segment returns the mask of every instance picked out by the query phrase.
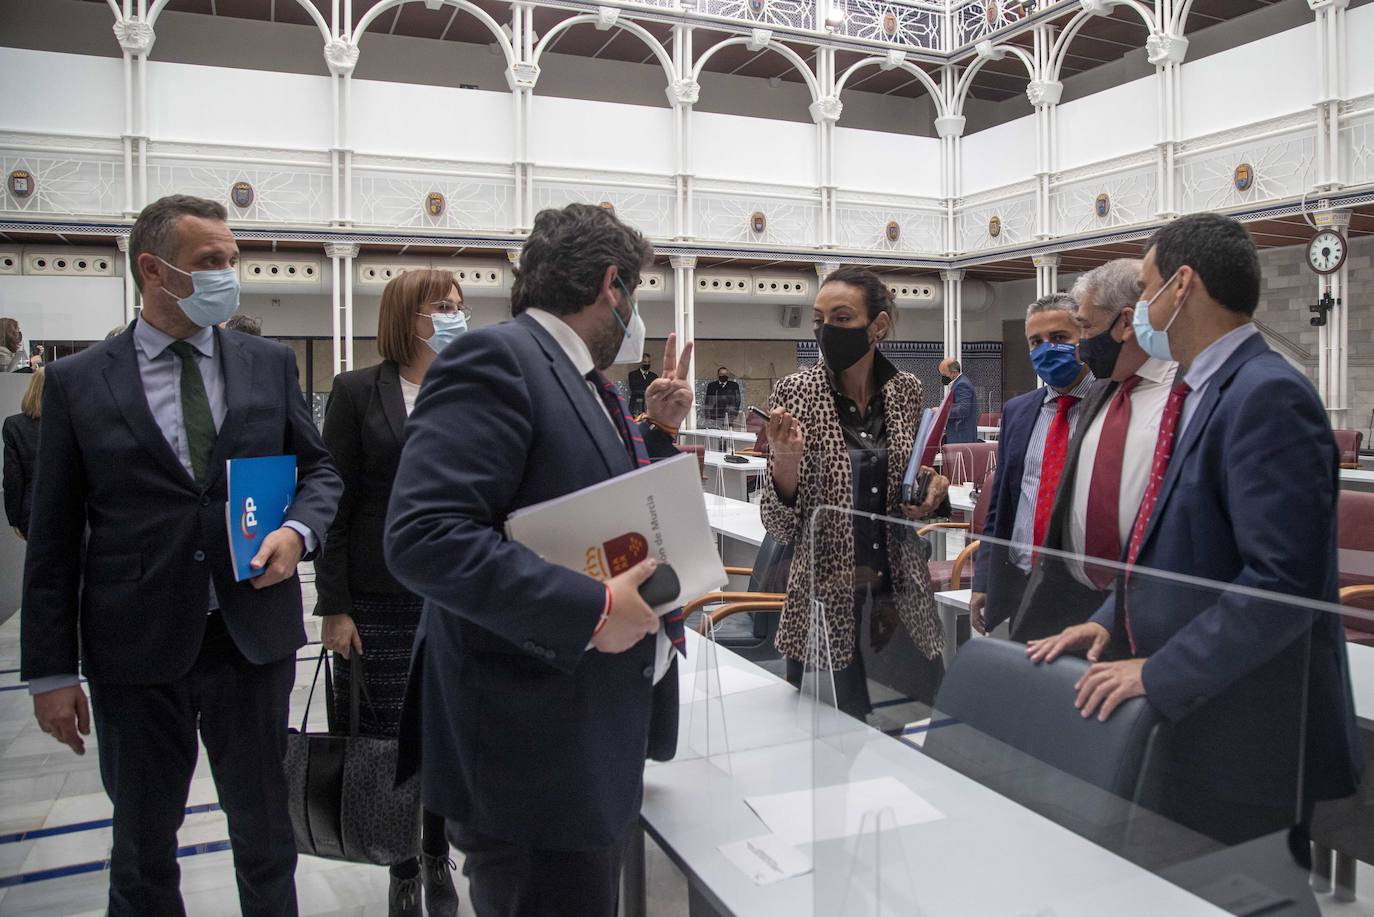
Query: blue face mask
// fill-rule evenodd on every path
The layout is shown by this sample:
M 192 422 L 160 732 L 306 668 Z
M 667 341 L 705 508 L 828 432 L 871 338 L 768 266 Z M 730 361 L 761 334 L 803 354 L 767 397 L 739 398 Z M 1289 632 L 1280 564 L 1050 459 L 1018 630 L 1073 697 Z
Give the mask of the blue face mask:
M 164 287 L 164 292 L 176 301 L 187 318 L 199 327 L 207 327 L 227 321 L 237 310 L 240 297 L 240 286 L 237 268 L 229 267 L 219 270 L 188 272 L 176 267 L 159 257 L 160 261 L 170 269 L 191 278 L 194 291 L 187 297 L 178 298 Z
M 459 312 L 451 313 L 435 313 L 431 314 L 417 313 L 431 319 L 434 331 L 431 337 L 422 340 L 436 353 L 441 353 L 445 347 L 464 334 L 468 329 L 466 314 Z
M 1167 333 L 1183 308 L 1180 302 L 1165 328 L 1157 331 L 1149 321 L 1149 309 L 1178 276 L 1177 271 L 1162 286 L 1150 300 L 1142 300 L 1138 302 L 1134 314 L 1132 326 L 1135 337 L 1141 348 L 1153 359 L 1169 362 L 1173 361 Z
M 1035 372 L 1047 384 L 1057 388 L 1064 388 L 1072 384 L 1077 378 L 1082 368 L 1077 356 L 1077 349 L 1075 344 L 1043 342 L 1031 351 L 1031 359 Z

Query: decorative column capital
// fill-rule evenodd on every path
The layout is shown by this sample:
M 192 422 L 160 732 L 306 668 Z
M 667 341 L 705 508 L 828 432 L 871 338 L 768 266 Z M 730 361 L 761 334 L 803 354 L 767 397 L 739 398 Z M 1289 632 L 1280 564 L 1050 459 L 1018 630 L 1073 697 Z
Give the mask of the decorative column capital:
M 1057 268 L 1060 263 L 1060 255 L 1056 254 L 1043 254 L 1033 256 L 1032 260 L 1034 265 L 1038 268 L 1047 267 Z
M 1118 4 L 1117 0 L 1079 0 L 1079 4 L 1083 11 L 1095 16 L 1108 16 Z
M 1314 11 L 1320 11 L 1324 9 L 1343 9 L 1347 8 L 1349 4 L 1349 0 L 1307 0 L 1309 8 Z
M 518 268 L 519 266 L 521 251 L 518 249 L 512 249 L 505 252 L 508 261 L 511 265 Z
M 598 6 L 596 12 L 596 20 L 595 27 L 600 31 L 605 31 L 616 25 L 620 13 L 620 9 L 606 6 Z
M 1147 39 L 1146 46 L 1148 62 L 1156 66 L 1161 66 L 1167 64 L 1180 64 L 1184 61 L 1189 43 L 1186 37 L 1154 32 Z
M 697 262 L 697 257 L 688 255 L 672 255 L 669 259 L 671 266 L 675 269 L 695 269 Z
M 965 278 L 967 272 L 961 269 L 955 270 L 945 270 L 940 272 L 943 280 L 947 283 L 952 283 L 956 284 L 961 283 Z
M 1343 233 L 1347 232 L 1351 219 L 1352 211 L 1348 209 L 1335 209 L 1329 208 L 1312 211 L 1313 222 L 1320 229 L 1334 228 Z
M 808 109 L 814 122 L 818 124 L 825 122 L 833 123 L 839 120 L 843 109 L 842 103 L 838 96 L 824 96 L 812 103 Z
M 116 237 L 116 245 L 119 252 L 127 254 L 129 247 L 129 239 L 127 235 Z
M 997 61 L 1006 57 L 1006 49 L 999 46 L 995 46 L 990 39 L 983 39 L 975 44 L 975 49 L 978 59 L 983 60 Z
M 694 105 L 698 102 L 700 93 L 700 85 L 696 80 L 688 78 L 674 81 L 665 89 L 665 93 L 671 104 L 686 106 Z
M 120 45 L 123 50 L 135 56 L 146 56 L 155 42 L 155 33 L 152 25 L 135 17 L 120 19 L 114 23 L 113 30 Z
M 966 117 L 961 115 L 948 115 L 935 118 L 934 123 L 939 138 L 957 138 L 962 136 L 966 125 Z
M 356 65 L 360 51 L 359 47 L 341 38 L 333 38 L 324 45 L 324 55 L 329 71 L 335 76 L 350 76 Z
M 340 258 L 351 259 L 357 257 L 361 248 L 357 243 L 335 242 L 325 242 L 324 247 L 326 255 L 331 258 Z
M 763 50 L 771 42 L 773 34 L 771 30 L 766 29 L 755 28 L 751 32 L 746 44 L 747 49 L 751 52 L 756 53 Z
M 1027 97 L 1031 104 L 1037 107 L 1049 105 L 1057 105 L 1062 97 L 1063 83 L 1059 81 L 1041 80 L 1033 80 L 1028 83 L 1026 91 Z
M 507 82 L 512 91 L 523 89 L 534 90 L 540 75 L 540 66 L 526 62 L 519 62 L 512 65 L 506 72 Z
M 900 66 L 906 59 L 906 51 L 898 49 L 889 49 L 886 53 L 885 59 L 879 66 L 881 70 L 888 71 Z
M 822 261 L 814 263 L 814 267 L 820 283 L 824 283 L 825 279 L 831 274 L 840 269 L 842 265 L 839 261 Z

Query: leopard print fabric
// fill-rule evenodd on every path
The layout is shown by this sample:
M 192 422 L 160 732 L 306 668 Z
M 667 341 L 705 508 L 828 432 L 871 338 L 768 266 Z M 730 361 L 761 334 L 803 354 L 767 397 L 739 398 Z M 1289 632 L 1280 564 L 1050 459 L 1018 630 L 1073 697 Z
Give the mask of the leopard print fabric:
M 819 531 L 811 531 L 812 512 L 821 507 L 852 508 L 852 469 L 835 402 L 822 364 L 780 379 L 770 399 L 769 408 L 782 407 L 800 421 L 806 439 L 795 506 L 783 505 L 772 483 L 772 458 L 763 484 L 762 517 L 766 530 L 777 541 L 795 546 L 785 603 L 775 643 L 782 655 L 824 668 L 826 664 L 809 645 L 812 583 L 821 604 L 830 640 L 829 665 L 841 670 L 854 659 L 854 532 L 848 518 L 837 512 L 821 513 Z M 943 651 L 943 632 L 936 611 L 928 570 L 929 544 L 912 529 L 895 525 L 889 530 L 888 549 L 894 591 L 900 619 L 922 654 L 932 660 Z M 887 515 L 904 520 L 899 507 L 901 487 L 921 415 L 922 385 L 911 373 L 899 372 L 883 388 L 888 445 Z

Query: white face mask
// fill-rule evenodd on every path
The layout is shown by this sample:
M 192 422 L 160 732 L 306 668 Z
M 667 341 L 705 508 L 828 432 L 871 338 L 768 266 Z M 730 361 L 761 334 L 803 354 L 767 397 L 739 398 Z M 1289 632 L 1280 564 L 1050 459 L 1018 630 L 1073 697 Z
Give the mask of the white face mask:
M 616 277 L 615 281 L 625 293 L 627 301 L 632 305 L 632 315 L 628 325 L 620 318 L 618 311 L 612 305 L 612 311 L 625 334 L 613 363 L 617 364 L 638 363 L 642 361 L 646 329 L 635 302 L 622 282 Z

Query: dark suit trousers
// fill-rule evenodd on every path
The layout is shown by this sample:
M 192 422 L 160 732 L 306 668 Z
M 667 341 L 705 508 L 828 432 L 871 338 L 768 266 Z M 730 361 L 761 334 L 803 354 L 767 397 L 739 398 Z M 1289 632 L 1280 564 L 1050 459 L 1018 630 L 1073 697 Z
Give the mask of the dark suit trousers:
M 227 816 L 242 913 L 247 917 L 288 917 L 297 913 L 294 879 L 296 852 L 287 806 L 287 787 L 282 765 L 295 666 L 293 656 L 258 667 L 247 661 L 232 642 L 218 613 L 211 615 L 198 658 L 189 674 L 171 684 L 135 685 L 94 683 L 90 685 L 102 780 L 114 806 L 114 832 L 108 913 L 113 917 L 162 917 L 185 914 L 179 888 L 176 833 L 183 821 L 186 799 L 198 756 L 197 732 L 205 745 L 221 805 Z
M 615 917 L 618 909 L 620 872 L 627 838 L 611 847 L 577 851 L 540 850 L 517 845 L 470 830 L 451 820 L 447 824 L 449 841 L 464 854 L 463 872 L 469 882 L 469 894 L 476 917 L 566 917 L 575 913 L 579 917 Z

